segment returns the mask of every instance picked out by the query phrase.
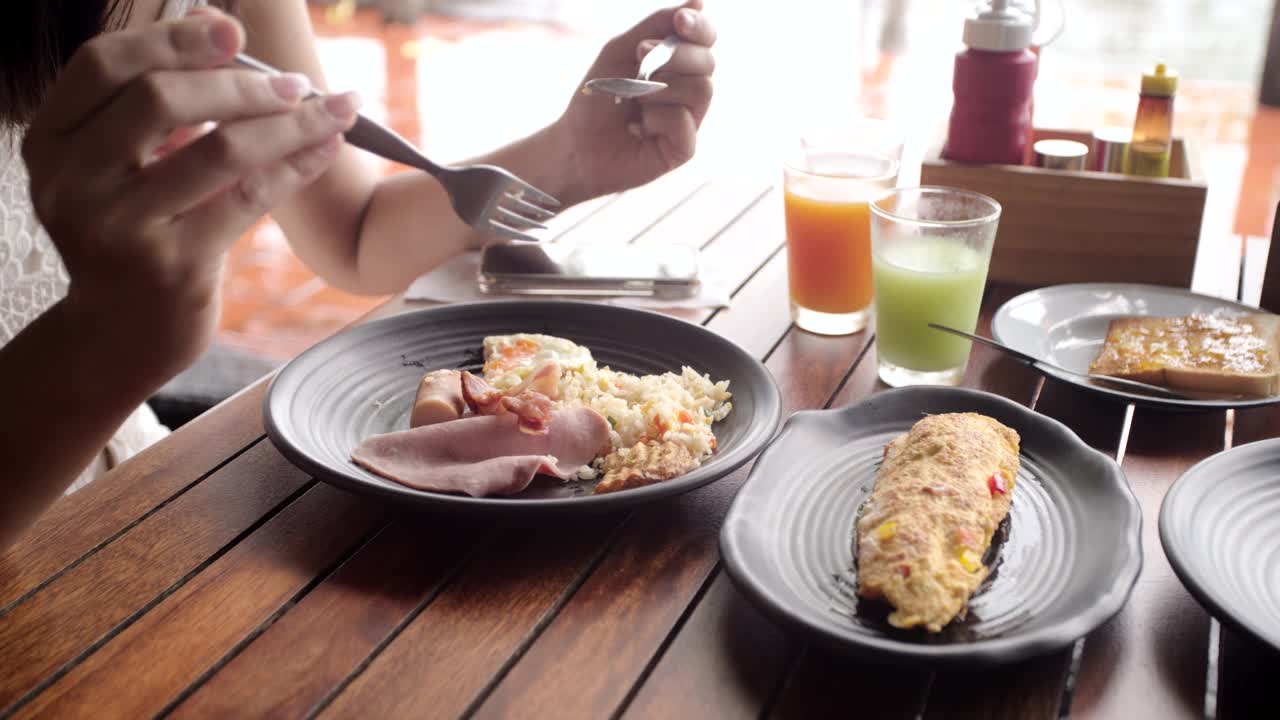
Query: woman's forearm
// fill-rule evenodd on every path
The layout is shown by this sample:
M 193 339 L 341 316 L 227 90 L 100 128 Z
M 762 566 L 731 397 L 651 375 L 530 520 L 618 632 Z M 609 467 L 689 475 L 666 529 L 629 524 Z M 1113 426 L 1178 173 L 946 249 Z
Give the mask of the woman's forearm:
M 0 550 L 9 545 L 13 539 L 69 486 L 94 459 L 125 420 L 164 379 L 139 372 L 132 362 L 119 362 L 119 353 L 102 326 L 77 321 L 62 302 L 53 306 L 0 349 L 0 375 L 5 389 L 0 407 L 0 455 L 6 462 L 0 508 Z
M 474 230 L 458 218 L 442 185 L 427 173 L 407 171 L 376 179 L 358 153 L 364 152 L 348 146 L 339 162 L 320 180 L 274 214 L 301 259 L 330 284 L 359 294 L 387 294 L 403 291 L 413 279 L 465 249 L 476 248 L 495 236 Z M 583 193 L 564 171 L 557 130 L 554 126 L 467 162 L 498 165 L 561 200 L 566 206 L 580 201 Z M 559 163 L 548 162 L 548 158 L 561 158 Z
M 420 173 L 401 173 L 381 181 L 373 195 L 360 229 L 356 269 L 362 281 L 382 292 L 402 291 L 413 279 L 463 250 L 476 248 L 494 239 L 495 235 L 474 230 L 458 218 L 443 187 L 432 177 Z M 559 173 L 548 172 L 557 145 L 549 129 L 467 162 L 497 165 L 558 198 L 566 205 L 576 202 Z

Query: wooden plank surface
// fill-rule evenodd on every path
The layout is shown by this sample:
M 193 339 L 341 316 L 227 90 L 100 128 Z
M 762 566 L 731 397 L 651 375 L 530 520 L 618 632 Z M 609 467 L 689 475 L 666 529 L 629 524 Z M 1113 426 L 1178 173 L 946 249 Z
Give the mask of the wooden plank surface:
M 68 717 L 72 716 L 145 717 L 164 711 L 186 688 L 292 603 L 316 577 L 321 577 L 369 534 L 370 527 L 380 522 L 375 504 L 325 484 L 316 485 L 76 666 L 17 712 L 16 717 Z
M 1122 466 L 1143 509 L 1143 568 L 1129 602 L 1117 617 L 1087 638 L 1072 706 L 1075 718 L 1107 718 L 1138 714 L 1171 719 L 1203 717 L 1209 626 L 1208 616 L 1181 584 L 1164 555 L 1158 532 L 1158 517 L 1161 503 L 1170 485 L 1190 466 L 1224 448 L 1225 412 L 1173 413 L 1139 409 L 1134 417 Z
M 216 467 L 263 436 L 264 432 L 259 411 L 266 389 L 261 382 L 226 400 L 214 411 L 204 414 L 161 443 L 147 449 L 103 478 L 109 482 L 95 482 L 80 491 L 59 500 L 0 557 L 0 617 L 10 611 L 15 603 L 41 584 L 115 538 L 151 510 L 182 493 Z
M 310 479 L 283 459 L 266 441 L 261 441 L 229 465 L 126 532 L 121 537 L 53 581 L 0 620 L 0 708 L 11 706 L 84 652 L 86 648 L 126 626 L 135 613 L 179 585 L 206 562 L 223 551 L 307 484 Z M 260 479 L 249 484 L 241 480 L 249 477 Z
M 723 571 L 718 571 L 702 597 L 625 709 L 626 718 L 743 718 L 757 718 L 774 694 L 798 646 L 794 639 L 765 617 L 740 594 Z
M 1083 643 L 1076 674 L 1070 650 L 1002 669 L 998 685 L 982 674 L 901 670 L 830 655 L 783 631 L 746 602 L 719 567 L 718 529 L 747 468 L 700 490 L 628 513 L 565 522 L 521 523 L 392 515 L 377 503 L 307 479 L 262 439 L 260 384 L 124 468 L 124 484 L 94 491 L 104 513 L 87 500 L 59 504 L 0 565 L 0 704 L 24 716 L 108 715 L 397 717 L 516 716 L 597 717 L 829 717 L 855 711 L 870 717 L 1051 717 L 1068 710 L 1083 717 L 1194 715 L 1194 698 L 1204 694 L 1207 619 L 1160 561 L 1152 512 L 1179 469 L 1222 446 L 1224 416 L 1127 415 L 1126 407 L 1041 376 L 994 351 L 979 347 L 972 355 L 964 385 L 1001 394 L 1063 421 L 1092 446 L 1122 458 L 1148 519 L 1144 537 L 1148 565 L 1130 608 Z M 776 191 L 749 181 L 703 183 L 692 172 L 570 212 L 550 232 L 570 241 L 681 242 L 704 248 L 704 267 L 736 292 L 730 309 L 670 311 L 727 336 L 763 360 L 783 388 L 785 409 L 848 405 L 885 388 L 876 378 L 872 332 L 833 339 L 790 329 L 780 201 Z M 1222 709 L 1238 713 L 1244 699 L 1266 699 L 1265 674 L 1240 671 L 1222 676 Z M 1276 414 L 1251 411 L 1235 418 L 1236 440 L 1280 434 Z M 1222 673 L 1257 658 L 1224 632 Z M 978 331 L 988 334 L 991 312 L 1017 290 L 994 285 L 986 298 Z M 377 317 L 420 305 L 395 301 L 374 312 Z
M 191 696 L 178 705 L 171 718 L 226 717 L 301 717 L 322 703 L 396 627 L 436 590 L 471 552 L 473 536 L 461 520 L 426 516 L 402 519 L 379 533 L 358 556 L 351 559 L 219 670 Z M 263 683 L 264 672 L 269 668 L 270 682 Z M 333 628 L 342 628 L 343 632 L 328 632 Z

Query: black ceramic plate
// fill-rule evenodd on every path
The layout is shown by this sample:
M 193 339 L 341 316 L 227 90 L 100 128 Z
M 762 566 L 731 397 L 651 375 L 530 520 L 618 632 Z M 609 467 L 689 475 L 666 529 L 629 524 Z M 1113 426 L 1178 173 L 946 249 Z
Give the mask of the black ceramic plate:
M 1204 460 L 1188 470 L 1173 484 L 1163 501 L 1159 518 L 1160 538 L 1168 560 L 1185 586 L 1216 618 L 1280 651 L 1280 438 L 1242 445 Z
M 960 388 L 916 387 L 881 392 L 850 408 L 796 413 L 759 458 L 733 504 L 720 537 L 725 564 L 735 584 L 768 613 L 830 647 L 870 659 L 926 666 L 974 665 L 1012 661 L 1066 647 L 1120 611 L 1140 571 L 1140 509 L 1117 463 L 1084 443 L 1064 425 L 999 396 Z M 857 598 L 853 543 L 856 515 L 872 488 L 884 445 L 926 415 L 947 412 L 985 413 L 1016 430 L 1021 436 L 1021 463 L 1008 521 L 997 534 L 991 576 L 971 601 L 968 616 L 931 635 L 922 630 L 904 631 L 888 625 L 886 605 Z
M 598 512 L 685 492 L 718 479 L 751 459 L 771 439 L 781 418 L 780 394 L 771 376 L 762 364 L 734 343 L 702 327 L 657 313 L 593 303 L 557 301 L 495 301 L 453 305 L 409 312 L 354 327 L 316 345 L 293 360 L 273 379 L 264 404 L 267 434 L 284 455 L 302 469 L 336 485 L 398 501 L 452 511 L 526 512 Z M 350 461 L 350 451 L 369 435 L 405 428 L 419 379 L 425 371 L 442 368 L 480 368 L 484 336 L 520 332 L 544 333 L 564 337 L 587 347 L 601 366 L 641 374 L 679 371 L 684 364 L 717 380 L 729 380 L 734 410 L 714 427 L 719 451 L 699 468 L 671 481 L 615 493 L 591 496 L 588 484 L 551 482 L 539 477 L 524 493 L 506 498 L 476 498 L 416 490 L 367 472 Z

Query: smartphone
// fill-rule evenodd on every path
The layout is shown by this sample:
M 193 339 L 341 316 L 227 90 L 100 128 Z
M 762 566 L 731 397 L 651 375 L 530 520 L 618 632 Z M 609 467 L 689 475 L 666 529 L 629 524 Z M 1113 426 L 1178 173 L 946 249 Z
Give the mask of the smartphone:
M 517 242 L 487 245 L 482 252 L 479 274 L 479 288 L 486 294 L 626 296 L 648 296 L 662 298 L 685 298 L 695 296 L 700 288 L 698 253 L 695 248 L 679 245 L 568 245 Z

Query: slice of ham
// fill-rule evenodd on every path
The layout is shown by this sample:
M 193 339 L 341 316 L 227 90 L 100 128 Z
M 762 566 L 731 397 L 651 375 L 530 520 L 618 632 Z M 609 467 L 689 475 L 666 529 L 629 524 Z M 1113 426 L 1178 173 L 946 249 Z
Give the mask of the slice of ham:
M 455 420 L 461 417 L 466 407 L 462 394 L 460 372 L 456 370 L 437 370 L 428 373 L 421 379 L 416 395 L 409 422 L 411 428 Z
M 381 476 L 420 490 L 461 493 L 476 497 L 516 494 L 524 490 L 539 473 L 565 480 L 572 479 L 580 467 L 610 451 L 609 424 L 600 414 L 586 407 L 555 411 L 543 434 L 530 434 L 519 429 L 519 418 L 513 414 L 468 417 L 449 422 L 372 436 L 352 452 L 353 462 Z

